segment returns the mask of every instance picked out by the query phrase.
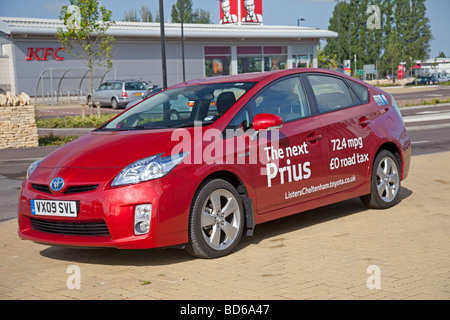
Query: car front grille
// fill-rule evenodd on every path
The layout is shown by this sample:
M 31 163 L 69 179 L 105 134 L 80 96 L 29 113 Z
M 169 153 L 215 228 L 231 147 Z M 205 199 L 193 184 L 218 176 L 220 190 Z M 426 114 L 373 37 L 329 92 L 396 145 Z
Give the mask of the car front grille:
M 37 231 L 48 233 L 59 234 L 64 235 L 87 236 L 109 236 L 110 234 L 107 226 L 105 222 L 103 221 L 85 223 L 69 222 L 60 222 L 52 221 L 30 218 L 32 228 Z
M 71 194 L 84 192 L 91 191 L 95 190 L 98 186 L 99 185 L 83 185 L 79 186 L 69 186 L 64 193 L 65 194 Z M 52 194 L 52 193 L 48 185 L 36 184 L 32 184 L 32 188 L 37 191 L 39 191 L 45 193 Z

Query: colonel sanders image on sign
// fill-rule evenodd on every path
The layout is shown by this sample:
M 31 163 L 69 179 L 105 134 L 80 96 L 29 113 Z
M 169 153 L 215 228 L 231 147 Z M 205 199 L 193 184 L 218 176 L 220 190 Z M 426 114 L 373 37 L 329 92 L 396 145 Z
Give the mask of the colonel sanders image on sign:
M 244 3 L 245 9 L 247 13 L 245 17 L 243 17 L 241 21 L 244 22 L 253 22 L 262 23 L 263 21 L 262 15 L 258 13 L 255 12 L 255 0 L 244 0 Z
M 236 14 L 232 14 L 230 8 L 230 1 L 228 0 L 221 0 L 221 8 L 223 16 L 223 17 L 220 21 L 221 24 L 232 23 L 237 23 L 238 21 L 237 15 Z

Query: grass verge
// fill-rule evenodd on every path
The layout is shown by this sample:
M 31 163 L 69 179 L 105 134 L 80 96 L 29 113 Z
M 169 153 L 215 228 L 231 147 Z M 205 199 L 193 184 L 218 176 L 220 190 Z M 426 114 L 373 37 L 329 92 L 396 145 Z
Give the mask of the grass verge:
M 102 114 L 100 117 L 96 116 L 86 115 L 84 120 L 81 115 L 74 116 L 70 116 L 54 118 L 45 118 L 37 119 L 36 124 L 38 128 L 95 128 L 101 125 L 109 120 L 117 114 L 108 113 L 106 114 Z
M 61 146 L 74 140 L 78 138 L 78 136 L 57 136 L 51 133 L 51 134 L 44 136 L 40 136 L 39 139 L 39 146 Z

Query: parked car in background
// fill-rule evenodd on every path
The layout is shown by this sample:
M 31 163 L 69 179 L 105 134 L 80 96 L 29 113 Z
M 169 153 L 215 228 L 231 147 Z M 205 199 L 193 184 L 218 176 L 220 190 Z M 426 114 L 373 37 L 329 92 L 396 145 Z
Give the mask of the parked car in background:
M 450 76 L 445 73 L 435 73 L 431 75 L 438 83 L 450 81 Z
M 415 78 L 413 81 L 406 84 L 407 86 L 414 85 L 430 85 L 439 84 L 438 80 L 436 78 L 429 76 L 422 76 Z
M 98 88 L 95 88 L 93 95 L 93 100 L 90 94 L 87 98 L 88 105 L 93 102 L 94 104 L 98 103 L 102 106 L 110 106 L 114 109 L 126 106 L 128 102 L 138 99 L 145 95 L 148 89 L 147 83 L 143 81 L 137 80 L 111 80 L 101 84 Z
M 133 101 L 128 102 L 125 108 L 126 109 L 127 109 L 135 105 L 141 101 L 142 100 L 146 99 L 151 96 L 157 93 L 162 91 L 164 89 L 161 87 L 157 87 L 159 86 L 154 85 L 146 91 L 146 92 L 142 97 L 135 99 L 131 100 Z

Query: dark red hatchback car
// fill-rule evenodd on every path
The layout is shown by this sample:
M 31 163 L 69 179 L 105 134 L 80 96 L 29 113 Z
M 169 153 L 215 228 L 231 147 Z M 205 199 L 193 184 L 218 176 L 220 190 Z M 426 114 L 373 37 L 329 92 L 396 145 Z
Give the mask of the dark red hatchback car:
M 22 184 L 18 212 L 19 234 L 21 238 L 54 245 L 130 248 L 149 248 L 182 245 L 195 256 L 212 258 L 227 255 L 237 246 L 243 234 L 251 235 L 257 224 L 358 196 L 368 208 L 388 208 L 398 203 L 401 180 L 407 177 L 410 163 L 411 144 L 396 102 L 392 96 L 359 80 L 337 73 L 319 69 L 294 69 L 196 80 L 174 86 L 137 104 L 90 133 L 66 145 L 29 167 L 27 179 Z

